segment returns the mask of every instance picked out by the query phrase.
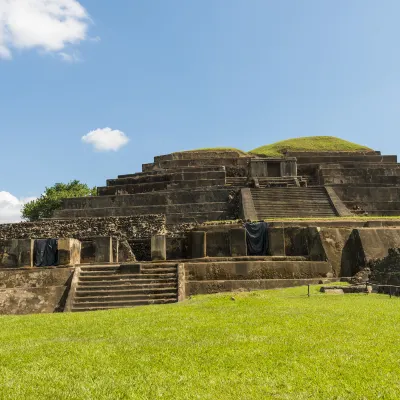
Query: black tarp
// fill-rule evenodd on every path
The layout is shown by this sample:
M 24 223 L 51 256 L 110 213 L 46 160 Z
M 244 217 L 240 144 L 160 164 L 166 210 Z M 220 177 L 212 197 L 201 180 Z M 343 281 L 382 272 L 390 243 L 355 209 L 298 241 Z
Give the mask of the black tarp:
M 268 240 L 268 226 L 266 222 L 257 222 L 255 223 L 247 222 L 244 226 L 246 230 L 247 254 L 251 256 L 263 256 L 268 254 L 269 245 Z
M 57 265 L 58 261 L 58 241 L 55 239 L 38 239 L 34 241 L 34 264 L 36 267 L 53 266 Z

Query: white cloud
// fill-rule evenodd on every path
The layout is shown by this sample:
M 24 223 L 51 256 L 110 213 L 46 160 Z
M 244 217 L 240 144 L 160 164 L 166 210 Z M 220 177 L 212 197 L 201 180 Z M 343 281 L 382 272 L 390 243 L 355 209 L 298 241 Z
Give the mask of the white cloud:
M 12 58 L 12 49 L 26 49 L 35 48 L 49 52 L 61 52 L 66 46 L 76 44 L 87 39 L 87 34 L 88 24 L 90 20 L 87 12 L 83 6 L 76 0 L 0 0 L 0 58 L 8 59 Z
M 17 222 L 21 221 L 21 209 L 24 204 L 35 199 L 34 197 L 19 199 L 8 192 L 4 191 L 0 191 L 0 223 L 4 223 Z
M 98 151 L 117 151 L 124 146 L 129 142 L 129 138 L 122 132 L 118 130 L 113 130 L 108 127 L 101 129 L 97 129 L 88 133 L 81 138 L 83 142 L 93 145 L 94 149 Z
M 76 52 L 70 53 L 60 52 L 59 55 L 63 61 L 71 63 L 76 63 L 82 61 L 78 53 Z

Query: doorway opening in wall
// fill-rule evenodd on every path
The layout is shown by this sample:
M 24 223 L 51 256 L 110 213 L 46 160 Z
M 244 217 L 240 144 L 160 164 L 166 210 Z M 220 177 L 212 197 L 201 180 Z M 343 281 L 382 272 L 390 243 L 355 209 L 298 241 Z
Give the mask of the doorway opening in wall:
M 281 173 L 280 162 L 268 162 L 267 166 L 268 176 L 271 177 L 280 177 L 281 175 Z

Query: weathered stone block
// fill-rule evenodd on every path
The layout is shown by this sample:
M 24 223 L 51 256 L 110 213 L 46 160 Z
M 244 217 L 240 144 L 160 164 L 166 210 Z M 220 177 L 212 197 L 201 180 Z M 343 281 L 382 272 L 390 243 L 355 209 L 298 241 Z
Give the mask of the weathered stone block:
M 153 235 L 151 239 L 151 259 L 153 260 L 157 260 L 161 261 L 166 260 L 166 236 L 164 235 Z
M 80 264 L 81 260 L 81 245 L 80 241 L 76 239 L 67 238 L 65 239 L 58 239 L 58 265 L 73 265 Z
M 207 257 L 223 257 L 230 256 L 230 236 L 229 231 L 222 230 L 220 231 L 211 231 L 207 232 L 207 245 L 206 243 L 207 251 Z
M 284 228 L 269 228 L 268 230 L 269 248 L 269 253 L 274 256 L 284 256 L 285 254 L 285 243 Z
M 115 237 L 112 237 L 112 250 L 113 262 L 119 262 L 119 239 Z
M 202 231 L 191 231 L 190 236 L 191 258 L 202 258 L 206 257 L 207 253 L 206 252 L 206 247 L 207 239 L 206 232 Z
M 247 231 L 243 228 L 234 228 L 230 230 L 230 240 L 231 256 L 235 257 L 236 256 L 246 256 L 247 254 L 246 232 Z
M 95 251 L 95 262 L 98 263 L 112 263 L 113 261 L 112 237 L 97 237 L 93 239 L 93 240 Z
M 319 290 L 322 292 L 326 294 L 337 295 L 343 295 L 344 293 L 343 289 L 335 288 L 323 287 Z
M 186 296 L 186 279 L 185 268 L 184 264 L 178 264 L 177 268 L 178 280 L 178 301 L 182 301 L 185 300 Z
M 10 240 L 4 240 L 0 241 L 0 267 L 7 268 L 13 268 L 27 266 L 32 267 L 33 241 L 29 239 L 12 239 Z

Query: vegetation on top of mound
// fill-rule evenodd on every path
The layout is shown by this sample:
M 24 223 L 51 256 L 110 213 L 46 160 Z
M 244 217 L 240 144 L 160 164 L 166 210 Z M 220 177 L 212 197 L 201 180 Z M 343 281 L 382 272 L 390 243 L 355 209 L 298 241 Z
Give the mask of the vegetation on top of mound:
M 237 148 L 223 147 L 215 147 L 213 148 L 201 148 L 197 149 L 180 151 L 174 153 L 172 154 L 180 153 L 199 152 L 214 152 L 212 151 L 219 152 L 224 151 L 235 152 L 242 156 L 245 156 L 249 154 Z
M 251 154 L 272 157 L 281 157 L 285 152 L 290 151 L 329 152 L 369 152 L 374 151 L 367 147 L 332 136 L 312 136 L 308 137 L 302 137 L 284 140 L 271 144 L 262 146 L 250 151 Z

